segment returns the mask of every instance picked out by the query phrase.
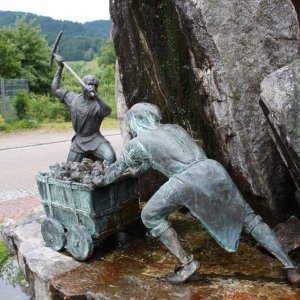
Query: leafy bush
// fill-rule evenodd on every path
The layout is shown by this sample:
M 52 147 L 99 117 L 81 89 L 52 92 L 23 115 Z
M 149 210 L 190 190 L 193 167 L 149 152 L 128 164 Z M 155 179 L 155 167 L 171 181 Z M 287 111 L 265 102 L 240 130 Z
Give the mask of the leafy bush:
M 108 105 L 112 108 L 112 112 L 110 116 L 112 118 L 117 118 L 117 110 L 114 92 L 115 92 L 115 86 L 110 84 L 99 85 L 99 91 L 98 89 L 99 94 Z
M 70 121 L 70 114 L 66 106 L 61 103 L 58 101 L 54 102 L 49 102 L 49 112 L 48 117 L 50 120 L 57 121 Z
M 37 128 L 38 126 L 38 122 L 34 120 L 29 120 L 23 119 L 25 120 L 20 120 L 16 121 L 13 123 L 12 124 L 13 129 L 22 129 Z
M 103 64 L 107 65 L 112 64 L 114 65 L 116 60 L 116 56 L 114 48 L 112 39 L 107 39 L 106 44 L 106 45 L 100 48 L 100 57 L 99 55 L 98 62 L 99 66 L 103 65 Z
M 29 114 L 28 112 L 29 118 L 30 118 L 35 120 L 39 122 L 46 118 L 47 114 L 47 108 L 49 100 L 49 96 L 31 94 L 31 98 L 29 104 Z
M 39 122 L 48 121 L 70 121 L 70 116 L 68 110 L 65 105 L 61 103 L 57 100 L 54 100 L 50 97 L 46 95 L 38 95 L 32 94 L 29 103 L 29 110 L 28 114 L 29 118 L 35 120 Z
M 32 128 L 37 127 L 37 123 L 43 122 L 66 121 L 70 121 L 70 114 L 66 106 L 59 101 L 47 95 L 40 95 L 20 90 L 15 97 L 13 102 L 17 117 L 17 119 L 4 120 L 0 121 L 0 131 L 17 129 L 24 128 Z
M 6 247 L 4 242 L 2 241 L 0 241 L 0 271 L 2 267 L 4 262 L 10 257 L 8 256 L 10 256 L 8 251 Z
M 1 124 L 0 125 L 0 131 L 4 131 L 15 130 L 24 129 L 37 128 L 38 126 L 38 122 L 34 120 L 30 120 L 22 119 L 24 120 L 19 120 L 15 121 L 5 122 Z
M 21 90 L 19 90 L 18 92 L 17 90 L 17 94 L 14 99 L 14 106 L 17 116 L 18 119 L 21 120 L 26 118 L 28 112 L 29 104 L 29 99 L 30 99 L 27 91 Z

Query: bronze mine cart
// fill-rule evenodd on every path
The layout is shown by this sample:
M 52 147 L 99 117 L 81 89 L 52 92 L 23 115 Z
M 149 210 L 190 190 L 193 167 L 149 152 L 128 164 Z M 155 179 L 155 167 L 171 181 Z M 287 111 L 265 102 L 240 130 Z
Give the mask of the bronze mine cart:
M 60 180 L 49 177 L 47 173 L 37 173 L 36 178 L 39 191 L 44 209 L 47 216 L 41 225 L 41 232 L 46 245 L 54 250 L 59 251 L 65 247 L 75 259 L 82 261 L 87 260 L 93 253 L 94 245 L 97 241 L 102 240 L 110 235 L 119 231 L 131 223 L 139 219 L 140 215 L 137 188 L 137 180 L 133 178 L 127 178 L 101 188 L 93 188 L 84 184 Z

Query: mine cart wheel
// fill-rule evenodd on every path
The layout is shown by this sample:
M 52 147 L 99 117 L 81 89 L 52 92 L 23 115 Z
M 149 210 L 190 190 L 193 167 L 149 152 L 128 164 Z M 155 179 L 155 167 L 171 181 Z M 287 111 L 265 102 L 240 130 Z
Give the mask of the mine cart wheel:
M 53 250 L 58 251 L 62 250 L 64 247 L 66 239 L 65 236 L 65 232 L 63 227 L 61 223 L 60 224 L 57 220 L 50 218 L 45 218 L 41 225 L 41 232 L 44 240 L 46 244 L 46 246 L 51 247 Z
M 93 251 L 93 242 L 90 234 L 86 228 L 84 226 L 80 225 L 74 225 L 70 227 L 70 228 L 67 232 L 67 246 L 66 246 L 68 250 L 74 258 L 80 261 L 84 261 L 86 260 L 92 255 Z

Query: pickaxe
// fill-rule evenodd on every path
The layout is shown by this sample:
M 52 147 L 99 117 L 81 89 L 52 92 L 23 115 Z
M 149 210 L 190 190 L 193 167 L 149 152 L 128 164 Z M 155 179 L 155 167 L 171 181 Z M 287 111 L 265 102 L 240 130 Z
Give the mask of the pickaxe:
M 63 34 L 63 31 L 60 31 L 56 38 L 54 45 L 51 51 L 50 61 L 49 64 L 51 68 L 53 65 L 53 61 L 56 56 L 57 58 L 56 50 L 57 52 L 58 45 Z M 62 62 L 64 66 L 79 82 L 83 88 L 88 89 L 88 88 L 84 82 L 82 80 L 75 72 L 67 63 L 63 61 L 64 62 Z M 92 92 L 90 92 L 91 97 L 96 95 Z

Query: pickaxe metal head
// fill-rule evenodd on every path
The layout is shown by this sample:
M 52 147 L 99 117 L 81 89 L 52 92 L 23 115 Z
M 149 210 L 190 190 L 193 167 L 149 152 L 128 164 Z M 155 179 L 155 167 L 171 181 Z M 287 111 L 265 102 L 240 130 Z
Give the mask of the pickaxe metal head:
M 49 65 L 51 68 L 53 64 L 53 60 L 55 56 L 58 46 L 59 43 L 63 33 L 63 31 L 60 31 L 57 36 L 53 47 L 51 51 L 50 62 L 49 60 Z

